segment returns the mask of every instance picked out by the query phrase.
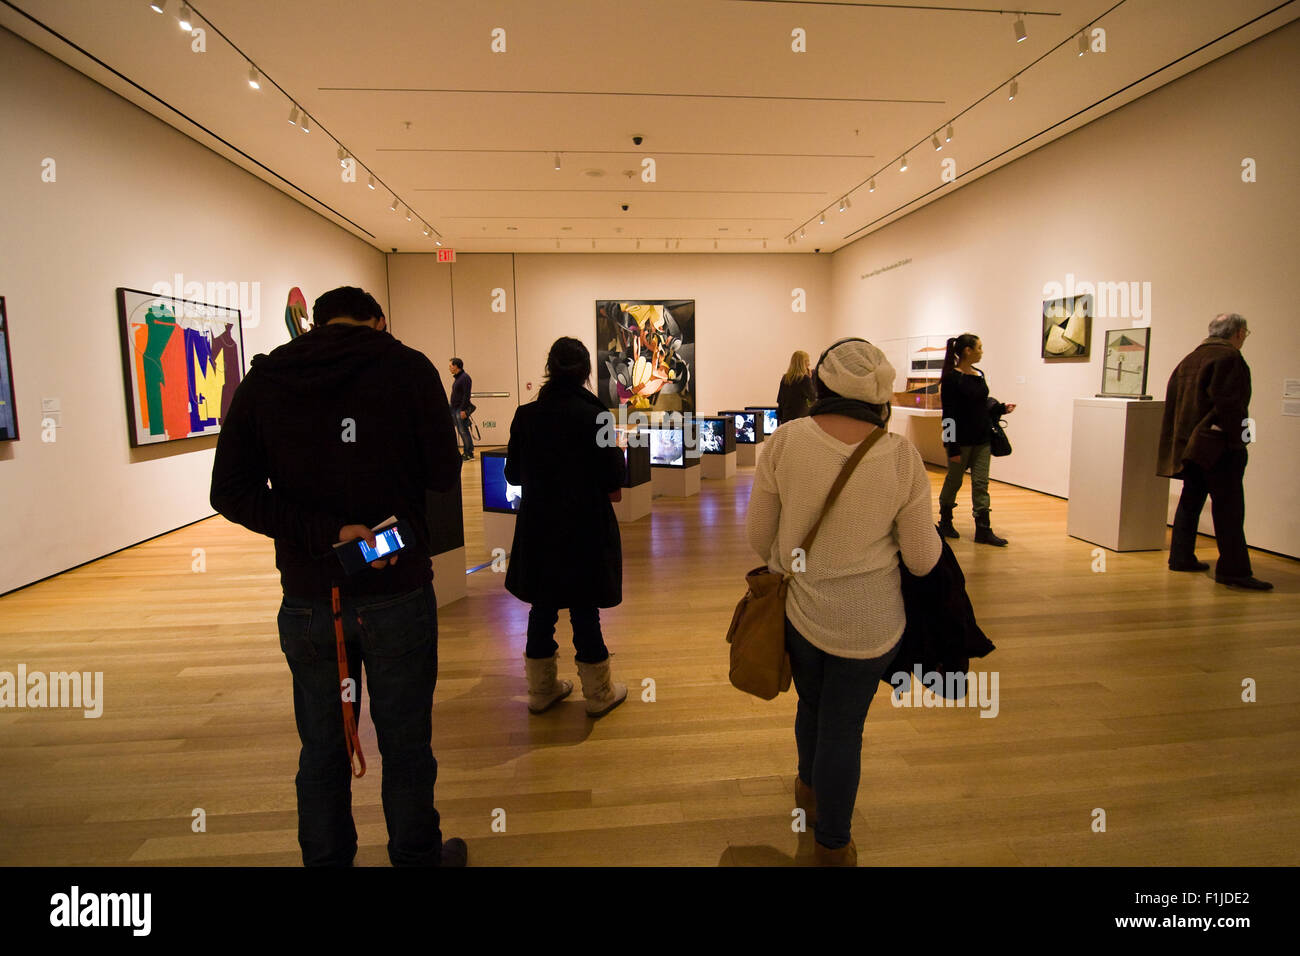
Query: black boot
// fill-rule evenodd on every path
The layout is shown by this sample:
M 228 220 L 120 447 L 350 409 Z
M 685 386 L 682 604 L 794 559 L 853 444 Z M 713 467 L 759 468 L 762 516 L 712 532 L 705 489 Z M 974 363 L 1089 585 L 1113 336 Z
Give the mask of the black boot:
M 1007 540 L 999 537 L 992 532 L 989 509 L 974 512 L 976 528 L 975 541 L 1001 547 L 1007 545 Z
M 941 503 L 940 508 L 940 521 L 938 527 L 938 531 L 942 537 L 956 539 L 960 536 L 952 523 L 953 511 L 953 506 L 946 506 Z

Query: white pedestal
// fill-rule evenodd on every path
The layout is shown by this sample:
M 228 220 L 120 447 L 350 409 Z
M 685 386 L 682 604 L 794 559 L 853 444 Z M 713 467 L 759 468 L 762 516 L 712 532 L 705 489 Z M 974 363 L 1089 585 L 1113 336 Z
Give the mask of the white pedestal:
M 1158 445 L 1165 403 L 1160 401 L 1134 401 L 1120 398 L 1075 399 L 1071 446 L 1067 534 L 1115 551 L 1158 550 L 1165 548 L 1167 503 L 1169 496 L 1169 479 L 1156 475 Z
M 473 556 L 475 565 L 491 562 L 494 550 L 500 547 L 508 556 L 512 549 L 517 515 L 492 512 L 483 512 L 484 554 Z
M 652 482 L 644 482 L 636 486 L 623 488 L 621 500 L 612 504 L 617 519 L 621 524 L 635 521 L 651 513 Z
M 753 467 L 756 463 L 757 454 L 759 446 L 757 443 L 753 444 L 745 444 L 737 443 L 736 450 L 736 465 L 739 467 Z
M 679 497 L 687 497 L 699 494 L 701 468 L 697 465 L 680 468 L 652 466 L 652 480 L 653 492 L 656 496 Z
M 737 451 L 721 454 L 702 454 L 701 459 L 701 477 L 705 479 L 724 479 L 732 477 L 736 474 L 737 460 Z
M 938 409 L 919 409 L 893 406 L 889 423 L 889 430 L 908 438 L 917 449 L 924 461 L 946 469 L 948 462 L 947 454 L 942 442 L 942 411 Z
M 432 563 L 436 601 L 439 608 L 465 597 L 467 593 L 466 568 L 466 552 L 464 546 L 432 556 Z

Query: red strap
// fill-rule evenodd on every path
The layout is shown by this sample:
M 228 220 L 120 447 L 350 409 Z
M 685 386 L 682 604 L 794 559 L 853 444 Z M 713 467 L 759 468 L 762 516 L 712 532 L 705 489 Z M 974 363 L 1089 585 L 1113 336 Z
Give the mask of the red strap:
M 341 614 L 340 596 L 338 586 L 332 587 L 332 607 L 336 638 L 338 664 L 340 679 L 340 693 L 342 704 L 345 739 L 351 769 L 354 777 L 360 778 L 365 775 L 366 763 L 361 748 L 353 704 L 345 699 L 344 692 L 349 683 L 349 675 Z

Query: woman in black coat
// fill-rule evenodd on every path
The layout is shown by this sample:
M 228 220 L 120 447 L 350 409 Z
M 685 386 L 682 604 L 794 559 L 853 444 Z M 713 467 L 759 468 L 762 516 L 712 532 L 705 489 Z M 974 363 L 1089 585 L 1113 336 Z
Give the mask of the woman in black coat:
M 626 699 L 627 685 L 611 681 L 609 655 L 601 632 L 598 608 L 621 604 L 621 537 L 611 501 L 620 499 L 626 468 L 623 452 L 612 438 L 612 415 L 585 386 L 591 371 L 590 355 L 582 341 L 564 336 L 554 343 L 547 358 L 547 379 L 535 402 L 519 406 L 511 425 L 505 473 L 506 481 L 523 487 L 505 585 L 512 595 L 532 605 L 529 615 L 525 659 L 530 711 L 538 714 L 571 693 L 572 681 L 557 679 L 558 646 L 554 637 L 559 608 L 569 608 L 578 669 L 589 716 L 599 717 Z
M 817 397 L 810 367 L 810 355 L 803 351 L 795 351 L 792 356 L 789 368 L 782 378 L 777 395 L 778 425 L 806 416 Z

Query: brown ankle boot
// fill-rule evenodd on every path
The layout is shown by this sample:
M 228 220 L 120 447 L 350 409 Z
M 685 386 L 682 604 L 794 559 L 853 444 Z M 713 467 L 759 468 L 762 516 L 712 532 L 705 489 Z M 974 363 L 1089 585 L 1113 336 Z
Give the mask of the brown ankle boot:
M 794 785 L 796 808 L 803 809 L 806 815 L 806 824 L 811 828 L 816 822 L 816 799 L 815 794 L 811 787 L 803 782 L 797 775 Z
M 845 847 L 838 849 L 830 849 L 819 843 L 815 843 L 815 863 L 819 866 L 834 866 L 857 867 L 857 853 L 855 843 L 851 840 Z

